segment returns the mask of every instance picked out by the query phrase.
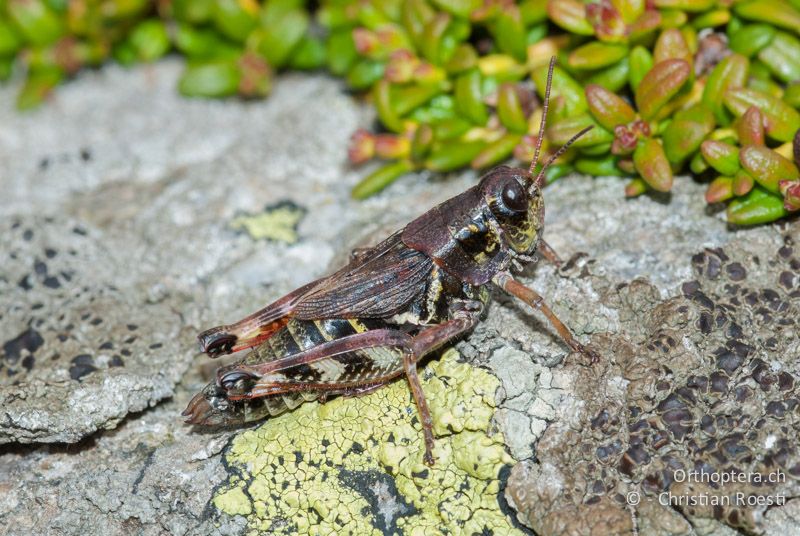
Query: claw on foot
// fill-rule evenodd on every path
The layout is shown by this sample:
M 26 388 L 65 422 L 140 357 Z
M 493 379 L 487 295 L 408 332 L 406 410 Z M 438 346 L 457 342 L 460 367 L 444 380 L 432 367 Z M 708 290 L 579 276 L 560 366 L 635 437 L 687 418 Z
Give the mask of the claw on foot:
M 586 346 L 576 342 L 572 350 L 579 353 L 589 360 L 590 364 L 594 365 L 600 362 L 600 356 L 595 350 L 590 347 Z

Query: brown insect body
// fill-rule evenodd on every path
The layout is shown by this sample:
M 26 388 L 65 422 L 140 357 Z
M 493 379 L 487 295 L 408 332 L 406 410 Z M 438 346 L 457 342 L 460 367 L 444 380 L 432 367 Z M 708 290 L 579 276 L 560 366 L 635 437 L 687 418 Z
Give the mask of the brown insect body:
M 456 300 L 488 302 L 488 294 L 485 288 L 465 284 L 436 265 L 429 257 L 404 245 L 399 232 L 375 247 L 363 253 L 340 271 L 304 287 L 304 297 L 294 297 L 292 315 L 266 324 L 267 337 L 247 327 L 257 319 L 270 318 L 269 311 L 284 307 L 287 301 L 285 297 L 239 323 L 206 331 L 200 337 L 202 348 L 216 355 L 244 345 L 257 345 L 241 362 L 217 370 L 218 381 L 208 385 L 191 403 L 191 423 L 207 425 L 223 425 L 247 422 L 278 414 L 295 407 L 297 403 L 318 398 L 320 392 L 329 394 L 359 392 L 375 384 L 381 385 L 403 374 L 402 351 L 384 352 L 389 341 L 384 333 L 376 338 L 382 345 L 352 349 L 345 343 L 339 350 L 350 350 L 333 356 L 331 349 L 320 351 L 324 358 L 309 361 L 303 358 L 291 359 L 301 352 L 366 333 L 393 328 L 404 335 L 414 336 L 425 326 L 436 325 L 446 321 Z M 244 373 L 245 367 L 260 365 L 257 397 L 251 373 Z M 372 284 L 348 290 L 347 280 L 363 278 Z M 231 332 L 248 334 L 231 344 Z M 357 307 L 362 313 L 362 318 L 347 318 Z M 215 352 L 215 344 L 226 347 Z M 406 265 L 415 267 L 413 271 L 402 268 Z M 313 312 L 324 308 L 324 314 Z M 303 392 L 302 401 L 296 391 Z
M 356 395 L 371 391 L 405 373 L 420 413 L 425 441 L 425 461 L 432 464 L 432 422 L 416 372 L 416 361 L 452 339 L 468 332 L 479 320 L 489 298 L 488 285 L 492 284 L 530 304 L 546 316 L 572 350 L 581 352 L 596 360 L 595 354 L 578 343 L 537 294 L 514 279 L 509 270 L 532 260 L 538 246 L 555 256 L 542 240 L 544 208 L 541 190 L 544 170 L 570 143 L 549 159 L 538 174 L 502 166 L 487 173 L 475 187 L 438 205 L 371 249 L 358 253 L 348 265 L 331 275 L 308 284 L 234 324 L 216 327 L 198 335 L 203 350 L 213 357 L 256 346 L 242 361 L 217 370 L 217 379 L 195 396 L 183 414 L 194 424 L 233 424 L 263 418 L 295 407 L 304 401 L 333 394 Z M 553 61 L 550 64 L 544 111 L 546 115 Z M 539 140 L 545 127 L 542 121 Z
M 539 189 L 530 195 L 525 188 L 525 171 L 501 166 L 494 169 L 482 178 L 479 184 L 435 207 L 406 226 L 402 232 L 402 241 L 411 248 L 424 253 L 450 274 L 471 285 L 478 286 L 488 283 L 495 274 L 507 268 L 514 257 L 521 256 L 528 257 L 534 253 L 540 233 L 543 229 L 544 207 Z

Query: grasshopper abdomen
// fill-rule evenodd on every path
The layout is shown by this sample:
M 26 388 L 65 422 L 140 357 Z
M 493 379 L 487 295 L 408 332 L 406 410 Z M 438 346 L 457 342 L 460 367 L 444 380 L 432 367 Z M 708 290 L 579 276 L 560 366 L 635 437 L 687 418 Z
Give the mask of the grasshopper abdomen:
M 320 393 L 333 390 L 345 393 L 349 390 L 389 381 L 402 373 L 402 351 L 385 347 L 359 348 L 312 362 L 295 364 L 262 374 L 249 373 L 247 368 L 268 363 L 275 363 L 328 342 L 388 327 L 387 323 L 379 319 L 365 319 L 290 320 L 266 341 L 254 349 L 241 361 L 218 370 L 217 380 L 195 396 L 186 413 L 188 422 L 199 424 L 236 424 L 253 421 L 276 415 L 295 408 L 302 402 L 317 399 Z M 252 396 L 258 393 L 269 393 L 259 396 Z

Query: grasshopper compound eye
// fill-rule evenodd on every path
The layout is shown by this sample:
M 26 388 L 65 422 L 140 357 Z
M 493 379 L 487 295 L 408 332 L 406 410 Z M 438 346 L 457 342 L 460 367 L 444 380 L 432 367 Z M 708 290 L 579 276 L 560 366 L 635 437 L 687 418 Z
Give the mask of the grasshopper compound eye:
M 516 180 L 512 180 L 506 185 L 504 187 L 501 194 L 502 203 L 506 209 L 515 213 L 526 212 L 528 209 L 528 200 L 526 191 Z

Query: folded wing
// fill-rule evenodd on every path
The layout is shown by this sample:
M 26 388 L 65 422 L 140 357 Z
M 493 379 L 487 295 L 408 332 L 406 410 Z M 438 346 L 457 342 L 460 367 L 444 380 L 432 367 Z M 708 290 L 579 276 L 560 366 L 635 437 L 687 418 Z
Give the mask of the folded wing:
M 362 253 L 357 259 L 333 274 L 310 283 L 285 296 L 261 310 L 233 324 L 215 327 L 202 333 L 198 336 L 202 350 L 213 357 L 237 351 L 254 346 L 266 340 L 286 324 L 290 317 L 308 320 L 334 318 L 381 318 L 395 315 L 425 291 L 427 279 L 432 269 L 432 260 L 424 254 L 409 248 L 400 241 L 400 233 L 395 233 L 370 251 Z

